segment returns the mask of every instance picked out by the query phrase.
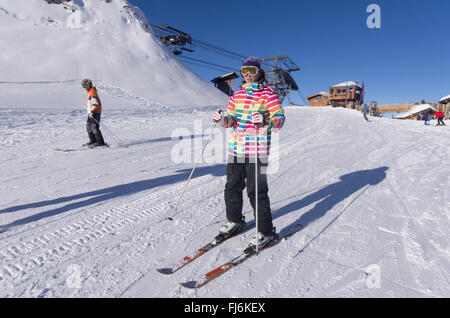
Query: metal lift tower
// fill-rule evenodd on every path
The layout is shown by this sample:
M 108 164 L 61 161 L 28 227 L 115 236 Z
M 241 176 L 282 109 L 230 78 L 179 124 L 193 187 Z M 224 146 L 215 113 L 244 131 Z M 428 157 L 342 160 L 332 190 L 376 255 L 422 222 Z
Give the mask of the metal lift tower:
M 274 88 L 277 93 L 279 97 L 281 102 L 283 102 L 284 98 L 288 97 L 289 102 L 292 106 L 292 103 L 289 97 L 289 93 L 293 90 L 298 91 L 299 89 L 297 84 L 290 74 L 290 73 L 295 71 L 299 71 L 301 69 L 286 55 L 282 56 L 279 56 L 259 59 L 260 62 L 264 64 L 264 66 L 268 65 L 271 67 L 266 70 L 266 79 L 269 85 Z M 274 62 L 274 64 L 268 63 L 269 61 Z

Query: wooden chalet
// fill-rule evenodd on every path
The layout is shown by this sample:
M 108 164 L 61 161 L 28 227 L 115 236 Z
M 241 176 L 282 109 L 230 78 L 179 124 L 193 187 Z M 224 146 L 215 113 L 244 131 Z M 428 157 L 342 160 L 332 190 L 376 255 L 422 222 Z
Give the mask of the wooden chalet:
M 324 92 L 320 92 L 318 93 L 317 93 L 307 97 L 307 98 L 309 102 L 310 106 L 327 106 L 329 103 L 329 97 L 328 93 Z
M 234 79 L 239 78 L 239 74 L 238 76 L 235 72 L 231 72 L 233 73 L 226 74 L 215 78 L 210 81 L 214 83 L 214 84 L 216 88 L 217 88 L 229 96 L 232 96 L 234 93 Z
M 450 95 L 444 97 L 439 100 L 439 110 L 444 113 L 446 118 L 450 118 Z
M 438 110 L 432 106 L 434 105 L 428 104 L 418 104 L 420 105 L 415 105 L 412 107 L 406 112 L 402 114 L 400 114 L 394 117 L 394 119 L 409 119 L 416 120 L 422 118 L 422 116 L 427 115 L 432 115 Z
M 404 112 L 406 112 L 410 110 L 413 106 L 418 105 L 421 103 L 407 102 L 409 103 L 386 104 L 380 105 L 378 105 L 378 111 L 380 114 L 385 113 Z
M 346 81 L 348 82 L 343 82 L 330 87 L 329 88 L 329 104 L 336 107 L 337 106 L 355 109 L 355 108 L 359 108 L 360 103 L 361 99 L 361 95 L 363 94 L 363 87 L 357 82 L 350 81 Z
M 388 113 L 399 113 L 397 112 L 403 113 L 393 117 L 399 119 L 415 119 L 422 114 L 418 113 L 417 116 L 413 116 L 407 115 L 412 111 L 419 108 L 415 106 L 428 105 L 432 107 L 431 112 L 432 114 L 436 111 L 442 111 L 440 105 L 435 103 L 427 103 L 423 100 L 420 102 L 415 102 L 403 103 L 391 104 L 377 105 L 377 111 L 379 114 Z

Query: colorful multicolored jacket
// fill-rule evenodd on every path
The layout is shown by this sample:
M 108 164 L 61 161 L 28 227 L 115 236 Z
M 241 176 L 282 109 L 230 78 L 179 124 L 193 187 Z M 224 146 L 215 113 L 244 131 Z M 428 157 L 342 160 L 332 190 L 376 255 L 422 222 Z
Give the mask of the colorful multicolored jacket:
M 271 137 L 272 130 L 281 128 L 283 126 L 285 119 L 284 111 L 277 95 L 274 89 L 270 87 L 264 82 L 260 83 L 247 83 L 242 85 L 242 88 L 231 97 L 228 104 L 227 113 L 225 117 L 225 128 L 232 128 L 228 141 L 228 153 L 236 157 L 255 157 L 255 138 L 256 132 L 255 125 L 252 124 L 251 115 L 254 112 L 259 112 L 265 117 L 265 125 L 258 128 L 258 157 L 267 157 L 270 151 Z

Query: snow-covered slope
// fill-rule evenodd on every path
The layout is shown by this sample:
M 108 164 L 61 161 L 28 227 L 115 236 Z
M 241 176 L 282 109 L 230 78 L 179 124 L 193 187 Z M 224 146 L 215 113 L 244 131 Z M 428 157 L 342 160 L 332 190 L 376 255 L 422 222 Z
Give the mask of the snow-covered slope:
M 244 214 L 250 223 L 249 229 L 169 277 L 161 275 L 154 269 L 169 265 L 212 239 L 225 219 L 223 192 L 226 179 L 224 166 L 226 135 L 223 129 L 216 128 L 178 210 L 173 210 L 211 126 L 212 106 L 226 103 L 227 97 L 188 70 L 155 40 L 142 13 L 124 0 L 73 0 L 70 5 L 49 5 L 43 0 L 0 0 L 0 286 L 0 297 L 388 297 L 450 297 L 449 195 L 450 179 L 450 132 L 447 127 L 425 126 L 423 122 L 372 118 L 367 122 L 354 110 L 330 108 L 288 107 L 286 125 L 273 138 L 269 185 L 274 224 L 281 234 L 297 223 L 303 225 L 303 230 L 196 291 L 184 289 L 178 283 L 194 279 L 238 254 L 247 244 L 254 232 L 253 213 L 246 199 Z M 111 147 L 107 149 L 79 149 L 86 140 L 84 107 L 85 93 L 80 86 L 81 78 L 90 77 L 99 89 L 105 110 L 102 120 L 103 134 Z
M 85 104 L 85 97 L 80 85 L 81 78 L 91 78 L 99 89 L 106 110 L 114 108 L 161 108 L 161 106 L 196 107 L 211 105 L 220 105 L 226 102 L 226 96 L 190 71 L 156 40 L 151 31 L 147 20 L 141 11 L 124 0 L 115 0 L 108 3 L 102 0 L 76 0 L 63 5 L 49 4 L 42 0 L 13 1 L 7 0 L 0 0 L 0 96 L 0 108 L 28 108 L 32 107 L 61 108 L 74 108 Z
M 0 234 L 0 297 L 331 297 L 450 297 L 450 248 L 448 239 L 450 202 L 450 132 L 447 127 L 425 126 L 423 122 L 373 118 L 366 122 L 359 111 L 329 108 L 288 107 L 286 124 L 274 140 L 279 139 L 279 160 L 268 180 L 275 227 L 282 233 L 293 224 L 301 224 L 306 227 L 294 236 L 234 269 L 197 291 L 186 290 L 178 283 L 193 279 L 238 254 L 247 244 L 254 232 L 253 214 L 247 201 L 244 205 L 244 213 L 251 226 L 245 233 L 228 241 L 171 276 L 160 275 L 155 269 L 172 263 L 211 239 L 225 220 L 223 193 L 226 176 L 223 162 L 200 163 L 178 211 L 172 211 L 194 164 L 192 152 L 198 153 L 211 125 L 211 111 L 202 111 L 152 112 L 143 110 L 110 112 L 103 121 L 122 141 L 127 148 L 119 148 L 105 131 L 105 139 L 112 144 L 111 148 L 60 153 L 53 148 L 77 148 L 86 139 L 81 112 L 23 110 L 0 110 L 0 223 L 7 231 Z M 216 129 L 210 145 L 226 143 L 223 129 Z M 184 145 L 190 161 L 177 163 L 180 145 Z M 189 137 L 182 140 L 172 140 L 171 135 Z

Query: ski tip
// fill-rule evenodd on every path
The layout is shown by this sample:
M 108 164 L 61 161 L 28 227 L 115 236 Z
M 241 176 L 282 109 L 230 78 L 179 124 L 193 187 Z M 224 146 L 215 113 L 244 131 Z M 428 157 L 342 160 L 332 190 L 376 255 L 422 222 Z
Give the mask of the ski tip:
M 197 288 L 198 285 L 197 281 L 187 281 L 189 282 L 179 283 L 184 287 L 189 289 L 193 289 Z
M 158 271 L 158 272 L 162 274 L 167 274 L 165 275 L 172 274 L 174 272 L 172 268 L 161 268 L 156 270 Z

